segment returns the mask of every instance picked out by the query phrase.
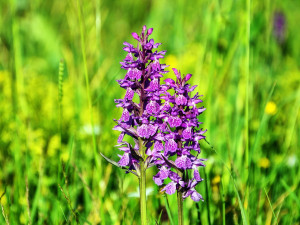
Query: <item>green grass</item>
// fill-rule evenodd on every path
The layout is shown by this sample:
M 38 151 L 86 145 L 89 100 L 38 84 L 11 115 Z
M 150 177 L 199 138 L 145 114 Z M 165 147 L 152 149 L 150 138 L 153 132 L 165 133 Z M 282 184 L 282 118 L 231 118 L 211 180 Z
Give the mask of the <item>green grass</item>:
M 139 199 L 127 194 L 137 193 L 138 181 L 135 176 L 111 165 L 100 157 L 99 152 L 116 161 L 119 151 L 114 147 L 119 133 L 112 130 L 114 118 L 119 118 L 122 112 L 116 108 L 113 100 L 125 96 L 116 81 L 125 75 L 119 63 L 125 56 L 122 47 L 124 41 L 134 43 L 131 33 L 140 31 L 144 24 L 154 28 L 153 37 L 155 41 L 163 43 L 159 50 L 167 50 L 165 62 L 185 73 L 193 73 L 191 83 L 199 85 L 196 91 L 203 95 L 203 106 L 208 109 L 202 114 L 203 128 L 207 128 L 207 142 L 202 143 L 202 157 L 207 158 L 205 170 L 199 171 L 205 180 L 196 189 L 203 195 L 205 202 L 195 203 L 188 199 L 184 201 L 184 224 L 299 224 L 300 216 L 300 168 L 299 164 L 300 152 L 300 114 L 300 32 L 297 25 L 300 20 L 300 2 L 291 0 L 283 1 L 254 1 L 212 0 L 190 1 L 176 0 L 171 3 L 167 0 L 127 1 L 58 1 L 0 1 L 0 153 L 0 187 L 1 205 L 0 224 L 140 224 Z M 156 172 L 153 168 L 147 171 L 147 187 L 153 187 L 153 192 L 147 196 L 147 215 L 150 224 L 175 224 L 177 220 L 176 195 L 164 197 L 151 179 Z M 286 18 L 286 34 L 284 43 L 278 43 L 273 34 L 272 26 L 274 12 L 282 11 Z

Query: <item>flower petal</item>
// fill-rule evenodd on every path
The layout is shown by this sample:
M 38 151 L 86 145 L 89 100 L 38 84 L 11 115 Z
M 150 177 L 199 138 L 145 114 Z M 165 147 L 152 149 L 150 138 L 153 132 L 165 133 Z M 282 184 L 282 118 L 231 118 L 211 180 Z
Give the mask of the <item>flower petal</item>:
M 118 162 L 120 166 L 127 166 L 129 164 L 130 158 L 128 153 L 124 153 L 120 160 L 118 161 L 120 162 Z
M 204 201 L 204 200 L 201 194 L 200 195 L 197 191 L 193 191 L 191 195 L 190 195 L 192 200 L 197 202 L 201 200 Z
M 163 190 L 168 194 L 171 195 L 175 193 L 176 191 L 176 184 L 173 182 L 169 182 L 171 183 L 167 184 Z

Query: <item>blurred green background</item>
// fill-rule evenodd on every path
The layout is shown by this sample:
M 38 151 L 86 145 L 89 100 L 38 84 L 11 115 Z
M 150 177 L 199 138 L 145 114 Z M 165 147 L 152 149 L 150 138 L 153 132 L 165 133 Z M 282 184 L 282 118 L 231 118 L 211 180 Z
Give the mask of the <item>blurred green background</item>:
M 167 50 L 165 63 L 194 75 L 190 83 L 199 85 L 196 91 L 203 95 L 203 104 L 207 109 L 201 118 L 207 131 L 207 139 L 210 144 L 202 142 L 202 157 L 207 158 L 206 167 L 199 172 L 206 179 L 196 188 L 204 196 L 205 202 L 196 203 L 187 198 L 184 203 L 185 224 L 300 224 L 300 169 L 299 165 L 300 127 L 299 113 L 300 99 L 300 2 L 294 0 L 276 1 L 190 0 L 116 1 L 102 0 L 84 1 L 0 0 L 0 186 L 1 206 L 0 224 L 139 224 L 138 180 L 132 175 L 110 165 L 98 155 L 99 151 L 117 161 L 119 150 L 114 147 L 119 133 L 111 130 L 114 125 L 113 118 L 119 118 L 122 112 L 114 106 L 114 99 L 123 97 L 125 93 L 115 82 L 126 74 L 119 63 L 126 55 L 122 48 L 123 41 L 135 43 L 130 32 L 140 32 L 143 25 L 154 28 L 153 37 L 156 42 L 162 42 L 161 50 Z M 170 224 L 170 218 L 177 224 L 176 196 L 167 196 L 172 216 L 166 213 L 167 204 L 164 195 L 160 194 L 151 177 L 157 171 L 153 168 L 148 171 L 148 212 L 149 224 Z

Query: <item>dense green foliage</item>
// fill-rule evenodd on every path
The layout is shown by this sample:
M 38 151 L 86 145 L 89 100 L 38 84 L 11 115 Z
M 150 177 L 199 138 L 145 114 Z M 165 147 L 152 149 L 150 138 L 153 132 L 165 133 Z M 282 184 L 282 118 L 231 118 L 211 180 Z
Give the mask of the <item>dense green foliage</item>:
M 130 32 L 140 32 L 143 25 L 154 28 L 153 36 L 157 42 L 162 42 L 161 50 L 167 50 L 165 63 L 193 75 L 191 83 L 200 85 L 196 90 L 203 95 L 203 104 L 207 109 L 201 119 L 207 129 L 207 142 L 202 142 L 202 157 L 207 158 L 206 167 L 199 172 L 205 180 L 198 187 L 206 202 L 193 203 L 189 198 L 184 203 L 185 224 L 299 224 L 300 218 L 300 165 L 300 119 L 299 115 L 300 99 L 300 2 L 292 0 L 276 1 L 191 0 L 115 1 L 104 0 L 84 1 L 0 0 L 0 7 L 0 176 L 0 187 L 1 205 L 0 224 L 85 224 L 139 224 L 138 179 L 107 163 L 98 153 L 99 151 L 117 161 L 119 150 L 114 147 L 119 133 L 111 130 L 114 125 L 113 118 L 119 118 L 122 112 L 114 106 L 114 99 L 123 97 L 125 93 L 114 81 L 126 75 L 118 63 L 126 56 L 122 49 L 123 40 L 134 43 Z M 147 187 L 149 192 L 147 200 L 149 224 L 167 224 L 172 220 L 176 225 L 177 217 L 176 195 L 168 196 L 167 201 L 150 177 L 157 172 L 152 168 L 148 173 Z M 281 43 L 274 37 L 273 20 L 275 11 L 285 14 L 286 26 L 284 39 Z

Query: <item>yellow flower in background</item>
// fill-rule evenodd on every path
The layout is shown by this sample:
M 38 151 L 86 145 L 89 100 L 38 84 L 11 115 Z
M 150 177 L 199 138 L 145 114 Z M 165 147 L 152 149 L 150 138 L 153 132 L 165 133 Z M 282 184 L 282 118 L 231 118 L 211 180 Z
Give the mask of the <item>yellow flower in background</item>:
M 166 59 L 165 61 L 166 65 L 171 65 L 168 67 L 171 71 L 172 68 L 177 68 L 178 66 L 178 61 L 176 57 L 177 56 L 171 55 L 168 56 L 164 59 Z
M 216 175 L 212 180 L 211 182 L 212 186 L 213 197 L 214 201 L 218 201 L 219 199 L 219 186 L 221 179 L 222 178 L 218 175 Z
M 267 158 L 262 158 L 260 159 L 259 160 L 259 164 L 258 162 L 259 166 L 259 167 L 264 168 L 268 168 L 270 165 L 270 160 Z
M 266 106 L 265 109 L 265 113 L 269 115 L 275 115 L 277 111 L 277 106 L 275 102 L 271 101 L 269 101 Z
M 220 183 L 221 179 L 222 178 L 218 175 L 216 175 L 212 180 L 212 184 L 215 185 L 219 183 Z

